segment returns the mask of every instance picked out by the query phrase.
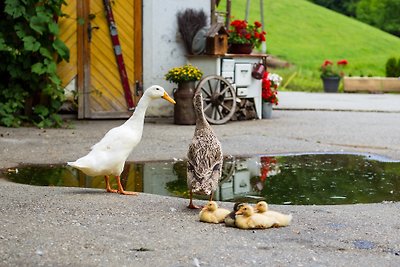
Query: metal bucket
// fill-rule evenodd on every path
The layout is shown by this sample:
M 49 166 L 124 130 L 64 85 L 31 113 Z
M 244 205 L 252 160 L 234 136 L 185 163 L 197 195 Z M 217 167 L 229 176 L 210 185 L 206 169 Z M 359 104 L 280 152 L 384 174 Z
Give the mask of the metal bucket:
M 178 88 L 173 91 L 174 99 L 176 103 L 174 106 L 174 123 L 181 125 L 192 125 L 196 123 L 196 117 L 193 104 L 193 99 L 195 92 L 195 84 L 194 80 L 189 82 L 185 82 L 178 84 Z

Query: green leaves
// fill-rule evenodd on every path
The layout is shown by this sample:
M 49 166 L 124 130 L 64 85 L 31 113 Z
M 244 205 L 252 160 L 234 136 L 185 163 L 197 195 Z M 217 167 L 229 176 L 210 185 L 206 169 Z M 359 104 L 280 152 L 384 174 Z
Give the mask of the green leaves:
M 30 36 L 26 36 L 22 39 L 24 43 L 24 49 L 28 51 L 34 51 L 32 52 L 38 51 L 41 45 L 34 37 Z
M 29 24 L 31 28 L 40 34 L 43 34 L 44 31 L 46 31 L 48 22 L 48 18 L 47 17 L 42 15 L 37 15 L 39 16 L 34 16 L 30 19 L 30 23 Z
M 33 122 L 37 127 L 49 127 L 60 126 L 62 122 L 61 118 L 57 114 L 64 98 L 63 90 L 61 86 L 61 81 L 57 74 L 57 60 L 69 60 L 69 49 L 59 37 L 60 30 L 57 22 L 53 19 L 54 15 L 62 16 L 61 7 L 65 0 L 4 0 L 4 9 L 0 9 L 0 50 L 1 54 L 0 67 L 0 76 L 3 80 L 0 84 L 0 124 L 9 127 L 16 127 L 25 121 Z
M 57 39 L 59 38 L 55 39 L 52 45 L 53 47 L 61 58 L 67 60 L 65 61 L 69 61 L 69 50 L 65 43 L 60 40 L 61 39 Z
M 14 18 L 17 18 L 22 16 L 26 13 L 26 9 L 24 5 L 18 0 L 5 0 L 5 7 L 4 12 L 8 14 Z

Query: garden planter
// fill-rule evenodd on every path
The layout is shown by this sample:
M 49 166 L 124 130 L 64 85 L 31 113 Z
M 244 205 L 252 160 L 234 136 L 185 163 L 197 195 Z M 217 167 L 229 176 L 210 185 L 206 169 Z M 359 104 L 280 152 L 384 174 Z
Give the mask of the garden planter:
M 190 81 L 188 82 L 183 82 L 178 84 L 178 88 L 173 90 L 174 100 L 177 102 L 174 106 L 174 123 L 182 125 L 192 125 L 196 123 L 196 117 L 193 104 L 193 99 L 195 91 L 195 81 Z
M 341 77 L 324 77 L 322 78 L 324 91 L 330 93 L 334 93 L 338 92 L 339 85 Z
M 344 91 L 347 92 L 400 92 L 400 79 L 393 77 L 344 77 Z
M 273 104 L 269 102 L 263 102 L 262 105 L 262 118 L 265 119 L 270 119 L 272 116 L 272 108 Z
M 229 53 L 236 54 L 251 54 L 253 47 L 253 45 L 251 44 L 239 44 L 232 43 L 229 47 Z

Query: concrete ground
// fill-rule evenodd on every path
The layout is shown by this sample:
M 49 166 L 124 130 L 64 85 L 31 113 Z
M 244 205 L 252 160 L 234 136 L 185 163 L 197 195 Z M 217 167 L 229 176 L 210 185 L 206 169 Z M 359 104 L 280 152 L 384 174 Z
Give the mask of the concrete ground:
M 75 188 L 43 187 L 15 184 L 0 178 L 0 266 L 225 266 L 398 266 L 400 258 L 400 204 L 388 202 L 372 204 L 325 206 L 294 206 L 270 205 L 273 209 L 293 214 L 293 223 L 288 227 L 275 229 L 248 231 L 198 222 L 198 211 L 186 210 L 187 200 L 141 193 L 137 197 L 108 194 L 103 190 Z M 270 120 L 262 120 L 231 122 L 224 125 L 213 126 L 222 143 L 225 155 L 276 154 L 298 152 L 357 152 L 377 154 L 400 161 L 400 99 L 398 95 L 323 94 L 281 93 L 280 98 L 281 102 Z M 38 163 L 42 164 L 61 163 L 81 157 L 111 128 L 121 124 L 121 120 L 74 121 L 70 129 L 0 128 L 0 169 L 12 168 L 21 163 Z M 162 160 L 185 157 L 188 145 L 193 134 L 194 126 L 184 126 L 174 125 L 171 119 L 160 120 L 146 119 L 142 141 L 128 159 L 134 161 Z M 232 208 L 233 203 L 219 202 L 220 206 Z

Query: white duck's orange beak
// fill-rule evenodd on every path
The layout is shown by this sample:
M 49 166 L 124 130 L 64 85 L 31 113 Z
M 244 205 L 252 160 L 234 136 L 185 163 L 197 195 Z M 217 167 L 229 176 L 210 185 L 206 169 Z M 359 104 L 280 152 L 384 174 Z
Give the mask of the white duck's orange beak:
M 172 103 L 172 104 L 176 104 L 176 102 L 166 93 L 168 92 L 164 92 L 164 95 L 161 97 L 164 99 Z

